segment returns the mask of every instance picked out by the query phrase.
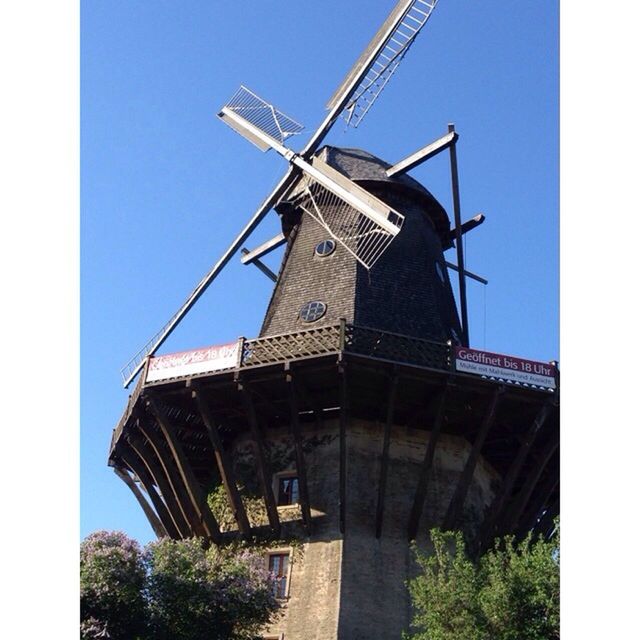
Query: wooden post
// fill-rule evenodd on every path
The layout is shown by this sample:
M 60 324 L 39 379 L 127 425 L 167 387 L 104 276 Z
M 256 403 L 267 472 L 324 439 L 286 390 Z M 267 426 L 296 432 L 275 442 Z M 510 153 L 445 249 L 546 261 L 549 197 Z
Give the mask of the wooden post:
M 552 504 L 548 506 L 544 514 L 534 528 L 533 533 L 534 542 L 538 536 L 542 536 L 544 540 L 548 540 L 555 529 L 554 520 L 559 512 L 559 497 Z
M 532 530 L 536 524 L 544 507 L 559 484 L 559 475 L 556 469 L 553 469 L 539 492 L 538 500 L 532 501 L 532 503 L 521 518 L 517 526 L 516 537 L 520 539 L 524 538 L 528 531 Z
M 457 136 L 449 147 L 450 157 L 452 189 L 455 229 L 456 246 L 458 274 L 461 314 L 462 331 L 463 335 L 462 338 L 464 346 L 469 346 L 469 341 L 468 320 L 467 311 L 466 288 L 464 261 L 464 255 L 462 241 L 462 234 L 460 204 L 459 186 L 456 145 Z M 455 128 L 454 124 L 449 124 L 448 129 L 449 133 L 455 132 Z
M 175 524 L 173 515 L 170 512 L 163 499 L 157 492 L 155 487 L 160 485 L 154 482 L 152 475 L 148 471 L 145 463 L 131 447 L 129 443 L 125 441 L 119 447 L 118 454 L 123 463 L 138 477 L 142 485 L 146 491 L 165 530 L 170 537 L 174 539 L 178 539 L 182 536 L 179 529 Z
M 207 503 L 206 499 L 186 457 L 175 433 L 174 429 L 161 405 L 153 397 L 147 396 L 146 405 L 154 415 L 166 440 L 188 494 L 189 498 L 204 529 L 206 536 L 215 542 L 220 541 L 220 530 L 217 522 Z
M 387 402 L 387 410 L 383 442 L 383 447 L 380 459 L 380 475 L 378 487 L 378 493 L 375 526 L 376 538 L 380 538 L 382 530 L 382 526 L 384 511 L 384 503 L 388 470 L 388 463 L 391 431 L 393 420 L 393 415 L 399 380 L 397 374 L 394 374 L 390 383 L 389 394 Z
M 480 429 L 476 437 L 455 491 L 448 508 L 443 525 L 443 529 L 448 530 L 454 529 L 457 523 L 463 507 L 473 476 L 474 471 L 483 445 L 487 435 L 495 420 L 496 415 L 499 402 L 505 391 L 504 385 L 500 385 L 495 390 L 488 409 Z
M 247 537 L 250 533 L 251 528 L 242 499 L 237 487 L 233 466 L 226 453 L 211 411 L 201 390 L 192 383 L 192 396 L 196 401 L 197 406 L 208 433 L 212 445 L 217 466 L 232 510 L 240 532 Z
M 286 377 L 291 419 L 291 431 L 294 439 L 300 503 L 303 520 L 307 534 L 311 534 L 312 524 L 306 467 L 299 422 L 299 412 L 297 400 L 297 385 L 290 372 Z
M 339 367 L 340 381 L 340 404 L 339 427 L 339 515 L 340 531 L 344 535 L 346 527 L 346 467 L 347 463 L 346 440 L 346 433 L 348 418 L 348 396 L 346 366 L 343 362 Z
M 547 464 L 559 445 L 559 433 L 556 433 L 547 443 L 542 452 L 540 458 L 533 464 L 522 488 L 507 511 L 503 520 L 499 525 L 500 532 L 504 534 L 509 533 L 515 529 L 539 479 Z
M 492 541 L 495 531 L 495 526 L 506 502 L 510 495 L 516 480 L 526 457 L 536 437 L 544 425 L 554 405 L 554 398 L 549 398 L 544 403 L 522 441 L 518 451 L 493 501 L 485 518 L 479 538 L 480 549 L 484 549 Z
M 155 454 L 153 449 L 145 444 L 139 436 L 129 435 L 127 441 L 133 452 L 137 456 L 149 473 L 150 478 L 159 490 L 168 513 L 172 521 L 178 537 L 191 537 L 192 533 L 190 521 L 181 508 L 174 489 L 169 480 L 167 474 L 163 470 L 163 463 L 157 464 L 155 459 L 161 460 Z M 126 457 L 128 452 L 124 451 L 121 455 L 126 463 L 140 476 L 144 472 L 133 456 Z
M 244 336 L 238 337 L 238 355 L 236 365 L 236 369 L 238 370 L 242 367 L 244 354 L 244 346 L 246 340 Z
M 168 536 L 167 531 L 157 514 L 151 507 L 134 481 L 126 470 L 120 469 L 116 466 L 114 470 L 117 476 L 127 485 L 142 508 L 156 536 L 160 538 Z
M 430 434 L 420 472 L 408 525 L 408 539 L 413 541 L 416 537 L 419 523 L 421 517 L 427 490 L 429 477 L 433 464 L 435 451 L 444 420 L 447 395 L 449 388 L 449 382 L 436 398 L 435 403 L 437 407 L 433 427 Z
M 238 388 L 241 393 L 247 419 L 248 420 L 254 443 L 254 452 L 256 459 L 258 470 L 258 474 L 265 503 L 269 523 L 276 536 L 280 536 L 280 523 L 276 504 L 272 486 L 272 476 L 270 468 L 265 456 L 263 439 L 259 427 L 256 412 L 251 393 L 245 382 L 239 381 Z

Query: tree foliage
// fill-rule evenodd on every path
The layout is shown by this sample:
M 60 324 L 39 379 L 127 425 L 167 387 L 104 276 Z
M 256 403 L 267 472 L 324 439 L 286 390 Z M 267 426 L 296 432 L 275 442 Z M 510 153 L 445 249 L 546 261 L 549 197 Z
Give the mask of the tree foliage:
M 108 638 L 115 640 L 247 640 L 254 637 L 261 626 L 268 622 L 278 606 L 274 596 L 272 582 L 262 557 L 249 549 L 222 550 L 212 547 L 206 550 L 198 539 L 176 541 L 165 539 L 151 543 L 143 550 L 123 533 L 102 531 L 89 535 L 81 544 L 81 637 L 85 640 Z
M 148 596 L 152 637 L 158 640 L 223 640 L 228 639 L 241 640 L 254 638 L 260 626 L 267 622 L 277 607 L 270 578 L 263 558 L 249 551 L 221 551 L 213 546 L 205 551 L 196 539 L 177 542 L 166 539 L 148 545 L 149 578 L 148 583 Z
M 557 533 L 550 542 L 539 540 L 533 542 L 530 536 L 517 545 L 511 536 L 496 542 L 495 547 L 475 562 L 468 557 L 461 532 L 443 532 L 433 529 L 430 534 L 434 549 L 431 555 L 416 550 L 416 557 L 420 570 L 419 575 L 408 583 L 415 613 L 413 621 L 414 633 L 404 635 L 409 640 L 554 640 L 559 638 L 559 537 Z
M 119 532 L 98 531 L 89 535 L 81 544 L 80 557 L 81 633 L 83 639 L 108 638 L 115 640 L 130 640 L 139 636 L 145 631 L 146 605 L 144 597 L 145 577 L 145 566 L 143 554 L 138 543 Z

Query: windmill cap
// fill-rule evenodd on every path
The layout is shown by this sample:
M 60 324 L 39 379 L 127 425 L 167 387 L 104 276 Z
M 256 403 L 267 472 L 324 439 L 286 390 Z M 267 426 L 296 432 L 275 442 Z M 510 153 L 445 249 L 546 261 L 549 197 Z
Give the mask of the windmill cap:
M 359 149 L 324 146 L 315 155 L 347 177 L 365 188 L 374 189 L 387 188 L 416 199 L 425 210 L 433 224 L 445 247 L 450 244 L 449 234 L 450 226 L 450 220 L 445 210 L 430 192 L 416 180 L 405 174 L 389 177 L 386 172 L 392 165 L 366 151 Z M 285 213 L 281 211 L 276 207 L 279 213 Z

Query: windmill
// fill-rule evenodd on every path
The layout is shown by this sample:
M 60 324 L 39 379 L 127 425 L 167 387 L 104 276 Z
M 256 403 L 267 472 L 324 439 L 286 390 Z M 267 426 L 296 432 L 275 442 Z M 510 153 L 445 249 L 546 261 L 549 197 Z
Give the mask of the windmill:
M 523 535 L 533 528 L 547 536 L 558 508 L 558 379 L 556 366 L 469 348 L 464 278 L 483 279 L 465 270 L 461 236 L 484 221 L 482 215 L 460 223 L 455 128 L 393 165 L 365 151 L 320 145 L 339 118 L 355 128 L 369 111 L 431 15 L 437 0 L 400 0 L 329 101 L 327 116 L 299 153 L 287 147 L 287 140 L 303 130 L 300 124 L 244 86 L 220 109 L 219 118 L 264 152 L 272 149 L 286 161 L 288 170 L 229 247 L 166 326 L 142 350 L 123 373 L 126 385 L 146 366 L 113 433 L 108 462 L 136 496 L 155 531 L 175 539 L 197 536 L 216 546 L 239 540 L 260 540 L 270 569 L 278 577 L 284 615 L 266 630 L 266 639 L 397 638 L 409 623 L 410 606 L 404 584 L 414 571 L 411 541 L 424 545 L 429 528 L 463 529 L 478 551 L 489 546 L 496 534 Z M 175 354 L 152 356 L 232 257 L 241 250 L 243 263 L 256 265 L 277 281 L 258 337 Z M 429 191 L 406 172 L 447 149 L 450 159 L 454 222 Z M 281 217 L 282 233 L 250 251 L 242 245 L 272 207 Z M 279 274 L 272 274 L 259 258 L 287 242 Z M 457 270 L 460 289 L 460 321 L 446 267 Z M 456 244 L 457 264 L 446 262 L 443 252 Z M 213 494 L 225 497 L 223 508 L 207 499 Z M 292 539 L 305 560 L 296 559 Z
M 300 124 L 242 85 L 218 114 L 219 118 L 264 152 L 273 149 L 289 163 L 287 171 L 222 256 L 202 279 L 176 313 L 131 359 L 120 371 L 126 388 L 144 366 L 145 359 L 155 353 L 249 237 L 270 210 L 295 191 L 297 205 L 320 224 L 368 270 L 374 265 L 402 228 L 404 216 L 314 155 L 340 117 L 351 127 L 357 127 L 378 98 L 434 11 L 438 0 L 400 0 L 379 29 L 327 103 L 328 113 L 299 154 L 285 146 L 286 139 L 304 130 Z M 463 342 L 468 344 L 465 275 L 487 282 L 465 270 L 461 235 L 485 220 L 482 214 L 461 226 L 455 154 L 456 134 L 451 124 L 446 135 L 414 153 L 387 170 L 389 176 L 400 175 L 444 150 L 450 148 L 454 197 L 455 231 L 458 265 L 446 264 L 459 272 L 459 279 Z M 253 251 L 243 250 L 243 264 L 253 263 L 274 280 L 274 274 L 259 261 L 261 256 L 284 243 L 284 235 L 279 235 Z

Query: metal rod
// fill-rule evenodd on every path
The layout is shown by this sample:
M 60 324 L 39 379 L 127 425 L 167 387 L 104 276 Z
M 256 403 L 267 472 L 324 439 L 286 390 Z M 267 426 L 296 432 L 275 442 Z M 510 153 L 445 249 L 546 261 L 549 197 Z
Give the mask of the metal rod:
M 455 142 L 449 146 L 450 153 L 451 175 L 454 215 L 456 235 L 456 246 L 459 280 L 460 304 L 461 312 L 462 334 L 463 332 L 462 341 L 465 346 L 469 345 L 468 321 L 467 310 L 466 285 L 464 267 L 464 259 L 462 241 L 461 225 L 460 202 L 456 147 Z M 451 123 L 447 127 L 450 133 L 455 132 L 455 124 Z

